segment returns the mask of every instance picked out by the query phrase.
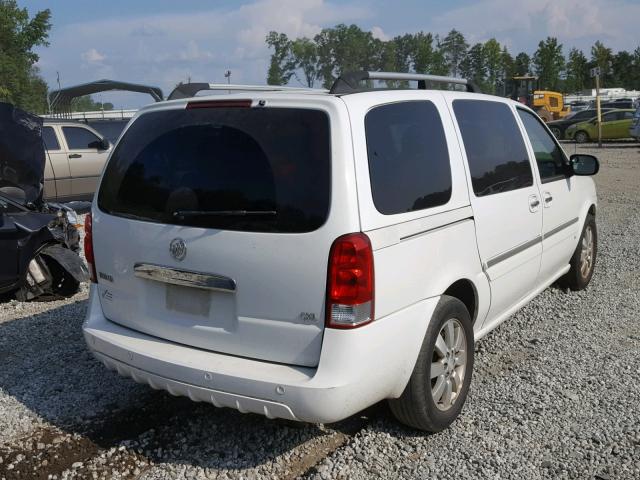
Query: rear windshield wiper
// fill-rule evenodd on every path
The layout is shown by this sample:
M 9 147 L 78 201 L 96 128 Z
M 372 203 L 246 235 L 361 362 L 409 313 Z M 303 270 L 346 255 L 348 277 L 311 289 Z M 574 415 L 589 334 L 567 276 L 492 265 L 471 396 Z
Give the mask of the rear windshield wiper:
M 185 218 L 196 217 L 210 216 L 227 217 L 263 216 L 276 216 L 277 212 L 273 210 L 178 210 L 173 212 L 173 217 L 183 219 Z

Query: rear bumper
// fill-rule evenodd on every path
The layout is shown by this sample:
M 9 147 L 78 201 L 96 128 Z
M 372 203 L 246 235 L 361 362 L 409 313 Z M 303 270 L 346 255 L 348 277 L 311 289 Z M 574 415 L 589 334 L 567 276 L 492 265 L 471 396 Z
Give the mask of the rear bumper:
M 174 395 L 186 396 L 195 401 L 205 401 L 219 407 L 230 407 L 240 411 L 261 414 L 271 418 L 282 418 L 311 422 L 331 423 L 347 417 L 385 398 L 396 398 L 402 393 L 412 371 L 428 324 L 439 298 L 427 299 L 356 330 L 325 329 L 320 361 L 317 368 L 298 367 L 259 361 L 212 352 L 170 342 L 117 325 L 104 318 L 95 286 L 92 284 L 89 307 L 83 329 L 87 345 L 97 359 L 120 374 L 157 389 L 163 389 Z

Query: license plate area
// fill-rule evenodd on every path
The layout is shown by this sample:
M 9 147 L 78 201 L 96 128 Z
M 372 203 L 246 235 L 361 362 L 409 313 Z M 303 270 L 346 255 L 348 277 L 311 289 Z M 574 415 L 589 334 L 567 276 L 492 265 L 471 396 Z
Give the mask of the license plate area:
M 166 285 L 165 305 L 168 310 L 181 313 L 206 317 L 210 317 L 211 305 L 211 292 L 207 290 L 176 285 Z

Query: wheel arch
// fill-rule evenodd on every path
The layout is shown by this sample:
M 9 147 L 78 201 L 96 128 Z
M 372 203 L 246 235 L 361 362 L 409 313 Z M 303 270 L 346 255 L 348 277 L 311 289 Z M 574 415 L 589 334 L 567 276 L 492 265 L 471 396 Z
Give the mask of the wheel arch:
M 474 326 L 478 316 L 478 292 L 474 283 L 470 280 L 466 278 L 462 278 L 452 283 L 443 293 L 443 295 L 447 295 L 458 299 L 464 304 L 468 311 L 473 324 Z

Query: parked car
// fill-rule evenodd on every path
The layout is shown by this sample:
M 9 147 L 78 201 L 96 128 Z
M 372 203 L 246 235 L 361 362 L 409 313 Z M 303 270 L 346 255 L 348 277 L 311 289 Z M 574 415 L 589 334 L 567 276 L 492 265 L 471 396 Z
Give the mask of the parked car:
M 21 301 L 45 296 L 56 297 L 72 295 L 77 292 L 80 282 L 88 280 L 88 270 L 79 255 L 79 234 L 75 226 L 78 222 L 75 212 L 69 207 L 42 201 L 45 154 L 41 137 L 42 122 L 40 118 L 15 108 L 11 104 L 0 103 L 0 293 L 12 292 Z
M 631 126 L 629 130 L 629 135 L 633 138 L 634 138 L 638 141 L 640 141 L 640 105 L 636 110 L 633 116 L 633 118 Z
M 549 122 L 546 124 L 557 139 L 564 139 L 566 129 L 573 124 L 582 122 L 593 118 L 597 115 L 597 111 L 593 109 L 587 110 L 580 110 L 572 113 L 562 119 Z M 601 109 L 603 114 L 611 109 Z
M 426 75 L 358 72 L 338 78 L 331 91 L 265 91 L 269 86 L 226 96 L 200 96 L 144 107 L 132 120 L 110 158 L 85 225 L 85 252 L 92 274 L 91 296 L 83 331 L 89 349 L 107 367 L 154 388 L 246 412 L 309 422 L 336 422 L 386 398 L 401 423 L 433 432 L 447 427 L 459 415 L 469 389 L 474 361 L 474 344 L 556 280 L 577 291 L 589 285 L 597 253 L 596 192 L 591 176 L 598 171 L 598 161 L 591 155 L 568 156 L 532 109 L 511 100 L 469 92 L 433 90 L 367 90 L 361 80 L 420 80 L 420 87 L 443 79 Z M 444 79 L 448 82 L 474 87 L 459 79 Z
M 634 111 L 629 109 L 623 110 L 611 110 L 602 115 L 602 121 L 601 125 L 602 133 L 602 139 L 609 140 L 614 139 L 629 138 L 629 130 L 633 119 Z M 595 117 L 587 121 L 574 124 L 569 127 L 565 130 L 565 138 L 574 140 L 578 143 L 585 143 L 591 141 L 597 140 L 598 134 L 597 118 Z
M 577 112 L 589 109 L 590 107 L 590 102 L 586 101 L 574 101 L 569 104 L 569 106 L 572 112 Z
M 605 102 L 602 101 L 601 108 L 622 109 L 632 109 L 634 106 L 633 100 L 629 98 L 623 98 Z
M 108 139 L 89 126 L 76 121 L 70 121 L 45 119 L 42 128 L 42 138 L 45 144 L 47 156 L 45 171 L 45 183 L 44 196 L 45 200 L 63 202 L 78 200 L 91 200 L 96 189 L 98 179 L 101 173 L 112 147 Z

